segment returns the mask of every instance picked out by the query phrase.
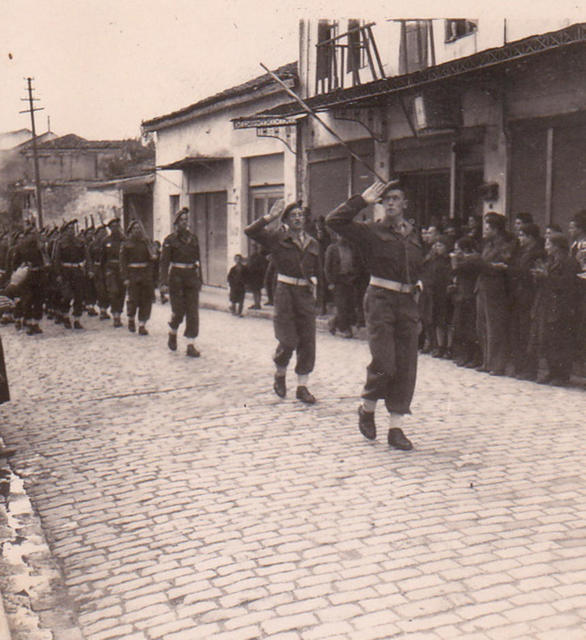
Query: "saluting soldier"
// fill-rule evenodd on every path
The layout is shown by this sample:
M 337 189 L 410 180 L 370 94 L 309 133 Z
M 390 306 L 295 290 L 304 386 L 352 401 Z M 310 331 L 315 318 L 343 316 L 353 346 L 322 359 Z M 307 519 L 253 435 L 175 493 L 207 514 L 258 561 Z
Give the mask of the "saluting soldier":
M 391 447 L 404 450 L 412 450 L 412 444 L 402 431 L 402 417 L 409 413 L 416 380 L 419 322 L 417 296 L 422 287 L 419 280 L 423 262 L 423 248 L 415 228 L 405 217 L 407 201 L 403 190 L 395 181 L 387 184 L 376 182 L 359 195 L 352 197 L 327 216 L 326 223 L 336 233 L 354 243 L 364 256 L 371 277 L 364 301 L 365 317 L 371 361 L 367 368 L 366 382 L 362 394 L 362 403 L 358 408 L 360 432 L 368 439 L 376 439 L 375 412 L 377 400 L 384 400 L 390 419 L 388 442 Z M 376 203 L 382 203 L 385 218 L 381 221 L 367 222 L 354 221 L 354 217 L 367 206 Z
M 111 234 L 105 240 L 102 245 L 101 258 L 101 265 L 104 273 L 108 297 L 113 318 L 113 326 L 116 328 L 122 327 L 121 316 L 123 308 L 126 292 L 120 269 L 120 250 L 123 238 L 122 237 L 120 218 L 112 218 L 107 225 Z
M 148 335 L 146 324 L 150 318 L 154 286 L 153 269 L 153 254 L 150 246 L 150 242 L 146 237 L 139 222 L 135 220 L 129 224 L 127 231 L 128 238 L 122 242 L 120 256 L 120 266 L 123 280 L 128 292 L 127 306 L 128 326 L 129 331 L 136 332 L 136 326 L 135 316 L 138 309 L 138 334 L 144 336 Z
M 287 367 L 294 351 L 297 359 L 295 370 L 297 377 L 296 398 L 307 404 L 314 404 L 316 400 L 307 387 L 309 375 L 314 369 L 316 350 L 315 290 L 320 269 L 319 246 L 316 240 L 305 232 L 305 213 L 299 203 L 292 203 L 285 208 L 281 218 L 282 224 L 276 229 L 266 229 L 268 225 L 281 216 L 281 206 L 274 206 L 268 214 L 258 219 L 245 229 L 246 234 L 270 252 L 277 273 L 274 297 L 274 330 L 278 345 L 273 359 L 276 367 L 273 389 L 279 397 L 286 397 L 286 377 Z
M 80 320 L 84 309 L 85 287 L 85 270 L 88 257 L 84 241 L 75 234 L 75 225 L 78 219 L 72 219 L 64 224 L 62 236 L 56 246 L 54 258 L 59 282 L 61 286 L 63 324 L 65 328 L 73 328 L 68 314 L 72 310 L 74 329 L 83 329 Z
M 184 335 L 187 340 L 186 356 L 199 358 L 200 354 L 194 343 L 199 333 L 199 293 L 202 283 L 200 273 L 200 255 L 198 237 L 189 230 L 189 211 L 186 207 L 178 211 L 174 219 L 175 232 L 167 236 L 164 241 L 160 261 L 160 290 L 162 295 L 169 293 L 172 313 L 169 323 L 168 348 L 174 352 L 177 348 L 177 330 L 185 317 L 185 324 Z

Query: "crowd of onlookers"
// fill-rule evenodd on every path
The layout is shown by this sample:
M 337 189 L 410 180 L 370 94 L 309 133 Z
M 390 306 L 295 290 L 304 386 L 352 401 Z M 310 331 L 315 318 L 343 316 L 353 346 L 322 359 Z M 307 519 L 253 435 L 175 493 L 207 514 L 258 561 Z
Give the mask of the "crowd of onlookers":
M 451 359 L 458 365 L 497 375 L 512 375 L 518 378 L 560 385 L 567 384 L 572 374 L 586 376 L 586 209 L 574 215 L 565 231 L 553 223 L 542 232 L 529 213 L 517 213 L 512 229 L 508 229 L 505 217 L 496 213 L 470 217 L 462 226 L 450 219 L 434 221 L 420 231 L 425 254 L 419 301 L 421 328 L 420 349 L 434 357 Z M 324 316 L 333 305 L 335 312 L 328 324 L 330 332 L 351 339 L 356 327 L 364 326 L 362 300 L 369 280 L 362 258 L 352 245 L 328 231 L 321 219 L 310 225 L 309 231 L 319 242 L 322 255 L 323 273 L 317 289 L 317 311 Z M 232 312 L 241 315 L 246 290 L 253 292 L 253 308 L 260 308 L 262 287 L 267 291 L 267 304 L 271 304 L 274 274 L 269 257 L 255 247 L 248 260 L 238 255 L 228 277 Z

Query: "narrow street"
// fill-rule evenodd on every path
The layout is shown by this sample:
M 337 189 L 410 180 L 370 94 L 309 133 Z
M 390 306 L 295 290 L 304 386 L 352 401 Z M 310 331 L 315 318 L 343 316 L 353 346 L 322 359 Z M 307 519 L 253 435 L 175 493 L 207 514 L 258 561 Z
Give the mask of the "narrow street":
M 3 442 L 19 450 L 11 461 L 41 519 L 44 531 L 84 640 L 248 640 L 269 638 L 283 640 L 369 640 L 399 637 L 440 640 L 456 638 L 583 640 L 586 615 L 586 455 L 584 444 L 585 391 L 551 387 L 461 369 L 449 362 L 422 355 L 413 412 L 406 430 L 416 449 L 410 453 L 388 450 L 382 406 L 378 411 L 379 439 L 373 444 L 358 434 L 356 408 L 368 358 L 367 343 L 318 333 L 318 364 L 309 386 L 319 402 L 311 408 L 294 400 L 295 378 L 290 374 L 288 399 L 280 400 L 272 392 L 273 327 L 268 320 L 201 310 L 200 360 L 185 358 L 182 341 L 176 354 L 166 348 L 168 307 L 155 306 L 148 338 L 85 317 L 86 332 L 70 332 L 49 324 L 44 335 L 32 338 L 1 328 L 13 400 L 0 408 Z

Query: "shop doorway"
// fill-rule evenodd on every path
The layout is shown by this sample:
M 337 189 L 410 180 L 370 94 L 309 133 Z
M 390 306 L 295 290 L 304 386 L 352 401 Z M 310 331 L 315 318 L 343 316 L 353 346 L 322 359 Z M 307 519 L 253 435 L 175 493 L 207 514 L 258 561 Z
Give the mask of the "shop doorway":
M 227 266 L 227 191 L 220 192 L 190 194 L 190 201 L 191 225 L 198 237 L 200 247 L 202 278 L 205 284 L 217 286 L 226 286 Z

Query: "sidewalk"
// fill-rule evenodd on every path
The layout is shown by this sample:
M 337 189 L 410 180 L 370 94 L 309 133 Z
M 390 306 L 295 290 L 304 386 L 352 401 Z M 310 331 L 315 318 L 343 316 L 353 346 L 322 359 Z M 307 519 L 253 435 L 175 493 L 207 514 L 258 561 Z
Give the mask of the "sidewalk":
M 221 311 L 229 311 L 228 289 L 204 285 L 200 293 L 200 306 L 203 308 Z M 253 303 L 251 294 L 247 294 L 243 310 L 243 315 L 253 317 L 269 319 L 273 319 L 273 307 L 266 305 L 267 297 L 263 294 L 262 299 L 262 307 L 260 310 L 247 308 Z M 333 313 L 330 306 L 328 315 L 317 315 L 316 320 L 317 330 L 327 332 L 328 330 L 328 322 L 333 315 Z M 355 334 L 354 337 L 360 339 L 366 339 L 366 332 L 364 328 L 354 330 Z

